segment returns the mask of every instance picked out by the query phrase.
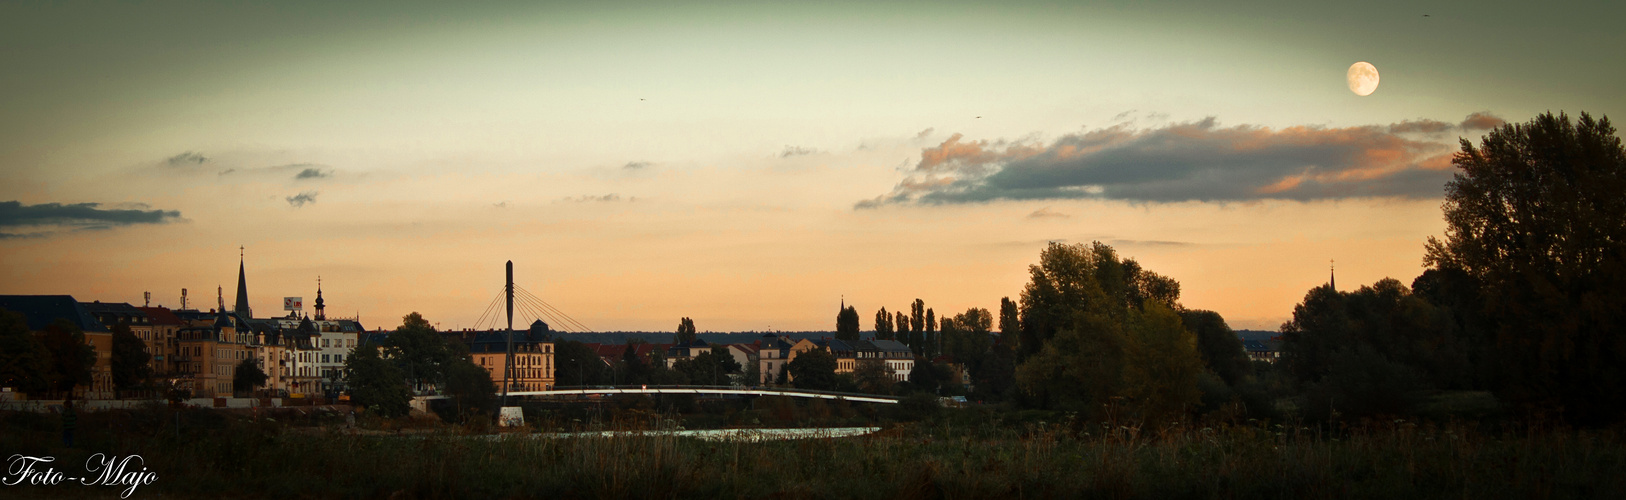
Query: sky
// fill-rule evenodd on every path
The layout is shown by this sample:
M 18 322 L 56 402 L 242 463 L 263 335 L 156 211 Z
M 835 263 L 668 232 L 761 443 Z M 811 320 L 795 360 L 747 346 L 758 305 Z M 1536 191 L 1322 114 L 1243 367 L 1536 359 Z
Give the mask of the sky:
M 194 307 L 215 308 L 217 286 L 232 303 L 241 246 L 255 316 L 280 315 L 283 296 L 313 301 L 319 276 L 330 316 L 358 316 L 368 328 L 392 328 L 414 310 L 446 329 L 493 325 L 487 309 L 503 287 L 504 262 L 514 261 L 516 284 L 592 330 L 671 330 L 686 316 L 702 331 L 831 330 L 840 303 L 858 307 L 867 329 L 876 309 L 900 310 L 918 297 L 943 316 L 1017 297 L 1046 244 L 1101 242 L 1180 283 L 1185 307 L 1218 311 L 1235 328 L 1276 330 L 1310 288 L 1326 282 L 1334 265 L 1342 290 L 1391 276 L 1407 283 L 1421 273 L 1424 241 L 1443 232 L 1440 205 L 1458 142 L 1548 111 L 1626 117 L 1623 2 L 1358 2 L 1282 2 L 707 2 L 346 2 L 69 2 L 0 4 L 0 294 L 68 294 L 89 301 L 177 306 L 184 287 Z M 1382 82 L 1369 97 L 1350 92 L 1344 72 L 1358 60 L 1376 65 Z

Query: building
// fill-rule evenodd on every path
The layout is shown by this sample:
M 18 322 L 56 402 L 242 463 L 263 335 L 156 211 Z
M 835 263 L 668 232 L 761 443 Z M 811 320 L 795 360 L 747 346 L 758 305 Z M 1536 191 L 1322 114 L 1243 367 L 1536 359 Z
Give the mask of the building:
M 1251 361 L 1262 361 L 1270 363 L 1275 363 L 1280 360 L 1281 355 L 1280 348 L 1280 341 L 1275 339 L 1268 340 L 1244 340 L 1243 344 L 1248 356 Z
M 56 321 L 62 320 L 83 332 L 86 341 L 95 351 L 95 359 L 92 369 L 91 384 L 74 388 L 72 396 L 83 399 L 109 399 L 114 397 L 111 373 L 111 333 L 102 321 L 92 314 L 78 301 L 67 295 L 0 295 L 0 309 L 8 310 L 22 315 L 30 331 L 37 336 L 46 335 Z
M 554 344 L 551 339 L 551 328 L 544 322 L 536 319 L 527 330 L 514 330 L 512 339 L 514 358 L 512 380 L 507 380 L 508 371 L 507 359 L 509 340 L 508 332 L 495 330 L 454 332 L 447 335 L 468 346 L 472 361 L 487 371 L 500 394 L 505 381 L 510 382 L 509 392 L 524 391 L 551 390 L 555 384 L 555 373 Z
M 855 342 L 855 353 L 858 361 L 874 359 L 882 361 L 896 381 L 903 381 L 908 379 L 909 373 L 913 370 L 915 362 L 912 351 L 906 346 L 894 340 L 872 340 Z
M 185 326 L 185 322 L 168 309 L 161 307 L 142 307 L 138 308 L 146 315 L 151 326 L 152 338 L 147 344 L 148 351 L 152 358 L 153 375 L 158 379 L 168 379 L 170 375 L 178 372 L 179 368 L 174 358 L 179 349 L 178 337 L 180 329 Z
M 786 368 L 790 360 L 791 349 L 795 344 L 786 339 L 775 334 L 770 333 L 765 335 L 759 341 L 760 347 L 758 351 L 759 380 L 756 382 L 760 385 L 766 385 L 774 383 L 782 379 L 788 379 Z

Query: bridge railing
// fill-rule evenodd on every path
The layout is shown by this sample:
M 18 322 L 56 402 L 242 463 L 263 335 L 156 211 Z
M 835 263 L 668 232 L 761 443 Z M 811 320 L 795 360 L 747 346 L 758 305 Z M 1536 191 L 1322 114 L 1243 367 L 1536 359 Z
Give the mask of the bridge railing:
M 795 388 L 766 386 L 720 385 L 588 385 L 586 386 L 555 386 L 548 392 L 559 391 L 581 391 L 589 393 L 594 391 L 633 390 L 692 390 L 697 392 L 720 391 L 752 391 L 814 394 L 850 398 L 872 398 L 896 400 L 902 399 L 895 396 Z

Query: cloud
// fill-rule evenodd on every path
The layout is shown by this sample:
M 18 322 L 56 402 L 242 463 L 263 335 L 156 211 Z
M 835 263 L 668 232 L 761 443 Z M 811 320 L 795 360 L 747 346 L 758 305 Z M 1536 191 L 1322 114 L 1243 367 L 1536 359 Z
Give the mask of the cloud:
M 1067 214 L 1053 211 L 1047 206 L 1029 214 L 1026 218 L 1033 219 L 1071 218 L 1071 216 Z
M 623 169 L 628 170 L 641 170 L 650 167 L 653 163 L 646 161 L 632 161 L 634 162 L 629 162 L 622 167 Z
M 1219 202 L 1267 199 L 1311 200 L 1362 197 L 1432 198 L 1440 196 L 1451 172 L 1446 166 L 1453 145 L 1436 136 L 1454 126 L 1429 119 L 1387 125 L 1338 128 L 1299 126 L 1277 129 L 1246 125 L 1224 127 L 1211 118 L 1141 130 L 1125 124 L 1063 136 L 1045 144 L 1037 140 L 1003 141 L 969 141 L 957 133 L 936 146 L 925 148 L 913 169 L 891 192 L 856 204 L 855 208 L 873 208 L 890 204 L 935 204 L 1034 199 L 1103 199 L 1148 202 Z M 1500 119 L 1476 113 L 1458 128 Z
M 935 132 L 935 128 L 929 127 L 919 132 L 916 136 L 917 139 L 922 139 L 927 137 Z
M 1487 112 L 1476 112 L 1468 116 L 1459 126 L 1465 130 L 1487 130 L 1499 127 L 1507 122 L 1506 121 Z
M 192 166 L 200 165 L 210 160 L 198 152 L 188 151 L 171 157 L 166 160 L 167 165 L 175 167 Z
M 1139 246 L 1190 246 L 1195 244 L 1189 242 L 1157 240 L 1137 240 L 1115 239 L 1110 241 L 1110 244 L 1116 247 Z
M 316 198 L 320 193 L 317 191 L 305 191 L 296 195 L 287 197 L 285 199 L 290 205 L 296 208 L 302 207 L 307 204 L 311 204 L 316 202 Z
M 305 168 L 295 176 L 295 179 L 314 179 L 331 177 L 331 171 L 325 171 L 319 168 Z
M 786 158 L 794 156 L 799 156 L 815 154 L 821 152 L 815 149 L 792 146 L 787 145 L 779 156 L 782 158 Z
M 110 229 L 116 227 L 140 224 L 161 224 L 181 220 L 179 211 L 131 209 L 101 209 L 99 203 L 85 203 L 69 204 L 49 203 L 26 206 L 17 201 L 0 202 L 0 239 L 47 236 L 55 234 L 54 230 L 37 231 L 26 233 L 14 233 L 7 230 L 14 228 L 34 227 L 59 228 L 76 231 Z
M 593 202 L 618 202 L 623 200 L 619 194 L 613 193 L 602 195 L 585 195 L 573 198 L 568 197 L 562 199 L 562 201 L 582 203 Z M 635 201 L 637 198 L 628 198 L 627 201 Z

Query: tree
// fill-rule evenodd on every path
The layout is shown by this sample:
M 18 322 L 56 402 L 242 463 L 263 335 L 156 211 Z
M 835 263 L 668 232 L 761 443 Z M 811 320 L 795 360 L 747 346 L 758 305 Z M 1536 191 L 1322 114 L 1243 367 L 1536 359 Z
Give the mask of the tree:
M 940 375 L 939 371 L 930 361 L 922 360 L 915 363 L 908 377 L 911 387 L 917 391 L 936 394 L 941 384 Z
M 846 306 L 839 311 L 836 323 L 836 333 L 835 338 L 839 340 L 850 341 L 856 341 L 860 339 L 860 318 L 854 306 Z
M 388 418 L 407 414 L 410 409 L 411 390 L 406 381 L 405 376 L 397 365 L 382 358 L 379 347 L 370 343 L 365 343 L 355 348 L 345 362 L 345 367 L 349 390 L 354 404 Z
M 926 311 L 925 322 L 924 344 L 923 353 L 929 359 L 940 353 L 940 344 L 936 334 L 937 324 L 935 313 L 929 307 Z
M 96 356 L 94 348 L 87 343 L 84 334 L 76 324 L 64 319 L 59 319 L 47 326 L 43 334 L 42 343 L 50 354 L 53 370 L 51 378 L 55 384 L 54 389 L 61 392 L 71 392 L 77 385 L 89 385 L 92 381 L 92 371 Z
M 910 319 L 911 329 L 911 347 L 915 347 L 917 355 L 921 355 L 921 348 L 924 342 L 923 333 L 925 330 L 925 308 L 923 300 L 918 298 L 911 304 L 911 315 Z
M 249 394 L 259 387 L 264 386 L 269 378 L 262 368 L 257 358 L 251 357 L 242 360 L 234 367 L 232 383 L 234 393 L 241 394 Z
M 398 365 L 415 389 L 419 389 L 444 379 L 444 367 L 450 364 L 454 357 L 443 336 L 426 320 L 416 311 L 404 316 L 402 325 L 385 337 L 383 346 L 389 354 L 388 359 Z
M 46 391 L 52 386 L 54 374 L 51 363 L 52 357 L 44 343 L 29 330 L 25 319 L 22 315 L 0 308 L 0 386 L 12 387 L 24 392 L 35 393 Z
M 902 343 L 913 348 L 914 345 L 911 331 L 909 318 L 901 311 L 897 311 L 895 317 L 896 338 Z
M 892 371 L 883 360 L 870 358 L 858 361 L 854 369 L 853 377 L 859 391 L 872 394 L 891 394 L 895 381 Z
M 1003 297 L 1001 301 L 998 325 L 1000 335 L 999 342 L 1016 348 L 1021 329 L 1020 314 L 1017 304 L 1008 297 Z
M 124 391 L 144 385 L 151 376 L 151 369 L 149 364 L 151 357 L 147 350 L 145 342 L 133 334 L 129 325 L 122 322 L 112 327 L 111 366 L 112 382 L 117 390 Z
M 714 348 L 705 351 L 689 359 L 677 360 L 672 369 L 684 374 L 691 384 L 714 385 L 722 385 L 730 381 L 729 375 L 741 372 L 742 366 L 725 348 Z
M 579 341 L 562 341 L 555 344 L 555 378 L 557 386 L 576 386 L 599 385 L 605 383 L 601 375 L 604 368 L 604 363 L 595 351 Z
M 455 402 L 459 418 L 463 418 L 475 414 L 492 412 L 497 404 L 496 387 L 488 371 L 465 358 L 459 358 L 450 363 L 446 368 L 446 390 Z
M 1196 335 L 1198 349 L 1204 364 L 1228 385 L 1234 386 L 1241 382 L 1244 377 L 1251 374 L 1252 366 L 1240 338 L 1226 323 L 1222 316 L 1215 312 L 1204 310 L 1188 310 L 1180 313 L 1184 327 Z
M 797 388 L 819 390 L 833 390 L 835 386 L 835 370 L 837 366 L 837 362 L 833 354 L 821 346 L 799 353 L 786 367 L 792 379 L 792 384 Z
M 674 339 L 678 343 L 693 343 L 697 337 L 696 329 L 693 320 L 687 317 L 682 317 Z
M 892 315 L 883 307 L 876 312 L 874 323 L 874 327 L 876 332 L 875 336 L 876 340 L 894 340 L 894 331 Z
M 1310 383 L 1318 382 L 1328 375 L 1338 354 L 1364 350 L 1418 372 L 1419 382 L 1443 388 L 1469 388 L 1470 377 L 1466 350 L 1456 335 L 1450 313 L 1435 306 L 1415 295 L 1397 280 L 1387 278 L 1349 293 L 1338 292 L 1325 285 L 1312 289 L 1303 302 L 1295 308 L 1293 319 L 1283 325 L 1283 361 L 1298 381 Z
M 1197 337 L 1183 326 L 1181 316 L 1168 306 L 1155 299 L 1148 298 L 1143 308 L 1130 310 L 1123 377 L 1125 386 L 1123 394 L 1135 405 L 1145 419 L 1153 421 L 1180 414 L 1199 401 L 1198 378 L 1203 371 L 1203 364 L 1197 349 Z
M 1430 239 L 1424 263 L 1435 270 L 1457 269 L 1479 283 L 1484 298 L 1480 312 L 1487 317 L 1494 339 L 1492 364 L 1499 369 L 1495 390 L 1503 397 L 1530 409 L 1558 410 L 1577 423 L 1599 423 L 1621 419 L 1626 410 L 1626 346 L 1626 236 L 1626 156 L 1626 150 L 1607 117 L 1596 119 L 1584 112 L 1573 125 L 1567 115 L 1546 113 L 1525 124 L 1506 124 L 1485 136 L 1477 147 L 1465 139 L 1451 162 L 1460 170 L 1447 185 L 1443 211 L 1446 222 L 1445 241 Z

